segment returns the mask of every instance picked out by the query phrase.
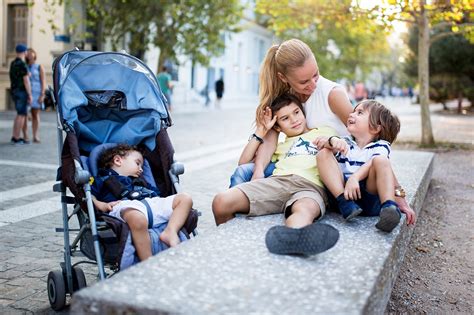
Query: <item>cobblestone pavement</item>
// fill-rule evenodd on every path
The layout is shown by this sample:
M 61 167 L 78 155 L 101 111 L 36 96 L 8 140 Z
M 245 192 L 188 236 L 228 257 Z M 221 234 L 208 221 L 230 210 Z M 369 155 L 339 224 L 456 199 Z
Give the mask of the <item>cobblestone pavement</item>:
M 0 117 L 0 180 L 3 184 L 0 188 L 0 313 L 22 314 L 27 313 L 43 314 L 54 313 L 49 307 L 46 288 L 46 279 L 48 272 L 59 268 L 59 263 L 62 259 L 63 235 L 55 232 L 53 228 L 62 226 L 59 196 L 51 191 L 55 178 L 58 157 L 55 114 L 50 112 L 42 112 L 41 133 L 42 143 L 20 146 L 11 146 L 9 142 L 14 112 L 1 112 Z M 196 208 L 202 212 L 199 224 L 199 233 L 205 233 L 214 227 L 211 211 L 212 198 L 218 192 L 227 189 L 229 176 L 236 164 L 241 149 L 245 143 L 252 127 L 256 100 L 237 103 L 223 104 L 224 110 L 212 110 L 190 105 L 178 107 L 172 115 L 175 124 L 168 130 L 176 152 L 176 157 L 185 164 L 186 171 L 181 180 L 184 190 L 192 194 Z M 441 116 L 434 113 L 432 119 L 436 140 L 472 144 L 474 138 L 473 117 Z M 383 101 L 399 114 L 402 124 L 401 140 L 419 140 L 419 107 L 400 99 L 387 99 Z M 96 280 L 97 269 L 93 266 L 85 265 L 84 270 L 89 284 Z M 433 106 L 431 110 L 436 111 L 439 107 Z

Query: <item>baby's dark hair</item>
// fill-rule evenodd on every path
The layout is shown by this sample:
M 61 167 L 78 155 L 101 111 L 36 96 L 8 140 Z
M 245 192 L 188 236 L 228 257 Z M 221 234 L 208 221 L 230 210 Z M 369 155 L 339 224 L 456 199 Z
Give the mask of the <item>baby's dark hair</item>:
M 113 160 L 116 155 L 123 157 L 127 156 L 130 152 L 135 151 L 142 152 L 136 146 L 132 146 L 127 144 L 118 144 L 118 145 L 108 149 L 104 150 L 101 154 L 99 158 L 98 164 L 99 168 L 108 168 L 112 167 L 113 163 Z
M 376 129 L 379 125 L 381 128 L 377 138 L 393 143 L 395 141 L 400 130 L 400 122 L 397 116 L 394 114 L 386 107 L 382 104 L 374 100 L 365 100 L 356 105 L 354 111 L 360 106 L 363 110 L 367 109 L 369 112 L 369 128 Z
M 281 95 L 274 99 L 270 106 L 270 108 L 272 112 L 272 117 L 275 116 L 276 112 L 282 108 L 291 104 L 291 103 L 295 103 L 301 110 L 304 115 L 304 111 L 303 106 L 301 102 L 295 95 L 289 93 L 285 93 Z

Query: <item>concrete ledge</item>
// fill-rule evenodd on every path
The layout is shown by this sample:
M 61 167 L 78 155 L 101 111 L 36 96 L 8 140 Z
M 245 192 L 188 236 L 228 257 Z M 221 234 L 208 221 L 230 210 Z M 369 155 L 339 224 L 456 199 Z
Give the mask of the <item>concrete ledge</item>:
M 78 292 L 72 299 L 72 313 L 83 314 L 162 314 L 172 313 L 197 314 L 261 313 L 266 314 L 330 314 L 380 314 L 384 311 L 413 230 L 404 221 L 390 234 L 379 232 L 374 226 L 378 218 L 356 218 L 352 223 L 344 223 L 341 216 L 331 213 L 322 221 L 333 225 L 340 230 L 340 239 L 334 248 L 317 256 L 306 258 L 273 255 L 268 252 L 264 243 L 265 232 L 272 226 L 283 222 L 282 216 L 276 215 L 249 219 L 237 218 L 209 233 L 198 237 L 175 248 L 164 252 L 103 282 Z M 408 201 L 418 214 L 431 179 L 433 154 L 424 152 L 396 151 L 392 158 L 397 176 L 408 194 Z

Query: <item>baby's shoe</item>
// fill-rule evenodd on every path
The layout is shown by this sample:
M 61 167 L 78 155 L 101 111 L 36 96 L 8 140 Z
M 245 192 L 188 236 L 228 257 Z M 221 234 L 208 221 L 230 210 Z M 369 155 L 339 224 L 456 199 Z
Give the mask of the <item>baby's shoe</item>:
M 376 228 L 385 232 L 390 232 L 397 226 L 400 221 L 401 217 L 401 212 L 398 206 L 393 200 L 388 200 L 382 204 L 380 214 L 379 220 L 376 225 Z
M 363 211 L 354 201 L 345 199 L 344 194 L 341 194 L 336 198 L 338 205 L 340 211 L 344 218 L 346 222 L 357 216 Z

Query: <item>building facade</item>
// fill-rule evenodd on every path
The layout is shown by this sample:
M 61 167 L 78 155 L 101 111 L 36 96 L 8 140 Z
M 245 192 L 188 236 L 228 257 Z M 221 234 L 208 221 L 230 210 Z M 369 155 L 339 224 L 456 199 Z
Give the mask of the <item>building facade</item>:
M 2 0 L 0 11 L 2 31 L 0 35 L 0 110 L 15 109 L 10 97 L 9 65 L 15 57 L 15 45 L 23 43 L 37 51 L 37 63 L 43 65 L 46 72 L 47 85 L 52 85 L 52 65 L 54 58 L 62 53 L 75 47 L 90 49 L 81 38 L 85 32 L 84 26 L 74 24 L 79 18 L 84 16 L 80 1 L 69 1 L 67 7 L 58 5 L 52 6 L 44 1 Z M 241 32 L 223 34 L 225 48 L 221 56 L 211 59 L 209 66 L 195 65 L 185 56 L 181 56 L 179 66 L 175 67 L 175 78 L 173 94 L 173 102 L 180 103 L 206 102 L 206 97 L 211 102 L 215 97 L 215 81 L 222 77 L 225 85 L 224 99 L 236 101 L 247 98 L 255 98 L 258 94 L 258 78 L 259 68 L 266 52 L 272 43 L 273 34 L 255 21 L 254 0 L 242 0 L 245 7 L 244 16 L 239 25 Z M 150 46 L 145 56 L 145 62 L 153 69 L 157 69 L 157 58 L 159 50 Z M 54 31 L 49 21 L 52 17 L 54 21 Z
M 52 86 L 52 65 L 54 58 L 64 52 L 82 44 L 83 43 L 79 41 L 74 42 L 74 35 L 71 36 L 71 26 L 73 22 L 73 16 L 82 15 L 82 10 L 79 1 L 73 1 L 66 7 L 62 5 L 51 5 L 43 1 L 7 0 L 2 0 L 0 8 L 1 23 L 0 42 L 0 111 L 14 108 L 10 95 L 9 67 L 12 60 L 16 57 L 15 48 L 17 44 L 22 43 L 33 49 L 37 52 L 37 62 L 44 67 L 46 75 L 46 84 Z M 77 34 L 84 33 L 80 24 L 75 30 L 73 34 Z M 54 20 L 54 32 L 53 27 L 48 20 L 50 19 Z

